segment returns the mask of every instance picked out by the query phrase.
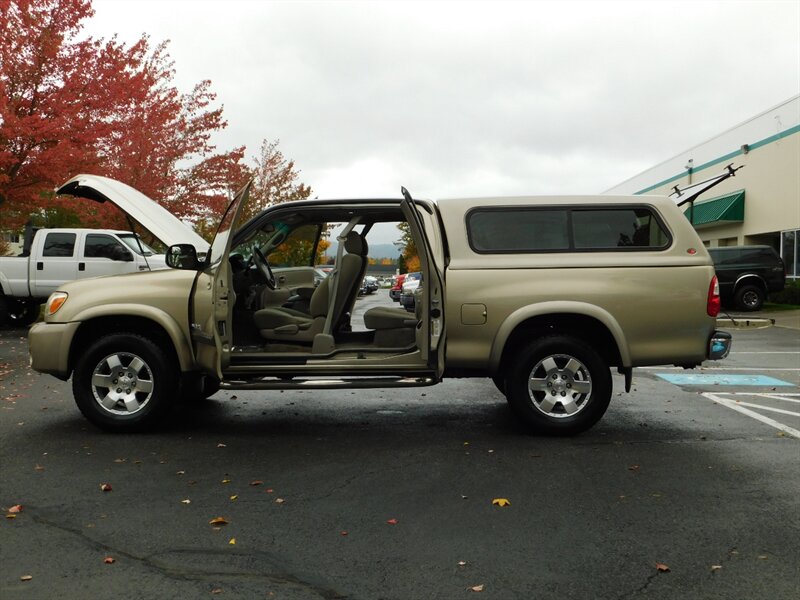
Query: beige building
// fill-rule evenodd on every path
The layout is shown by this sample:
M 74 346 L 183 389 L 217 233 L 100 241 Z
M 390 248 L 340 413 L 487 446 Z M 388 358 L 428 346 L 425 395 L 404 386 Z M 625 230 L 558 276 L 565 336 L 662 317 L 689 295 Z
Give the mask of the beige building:
M 800 94 L 761 114 L 623 182 L 605 193 L 669 195 L 674 187 L 698 182 L 723 172 L 728 164 L 744 167 L 733 176 L 702 195 L 692 208 L 687 207 L 685 212 L 706 245 L 711 247 L 735 245 L 770 245 L 780 252 L 786 264 L 788 277 L 800 279 Z

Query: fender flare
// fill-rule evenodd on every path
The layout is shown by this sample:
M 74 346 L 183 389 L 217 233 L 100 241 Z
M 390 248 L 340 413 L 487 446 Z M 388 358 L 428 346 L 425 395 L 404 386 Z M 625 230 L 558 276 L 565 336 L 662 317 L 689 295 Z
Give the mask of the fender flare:
M 620 357 L 622 366 L 627 367 L 631 366 L 630 351 L 622 328 L 616 319 L 607 311 L 595 305 L 581 302 L 565 301 L 552 301 L 523 306 L 510 314 L 501 325 L 496 334 L 491 348 L 489 365 L 492 372 L 496 371 L 499 367 L 504 349 L 509 338 L 520 324 L 532 318 L 556 314 L 563 315 L 578 315 L 593 318 L 606 327 L 615 341 Z
M 171 315 L 160 309 L 140 304 L 113 304 L 90 307 L 73 316 L 72 322 L 81 322 L 82 326 L 89 321 L 100 318 L 107 318 L 134 317 L 151 321 L 161 327 L 167 334 L 171 341 L 182 373 L 196 369 L 196 365 L 193 348 L 186 334 L 181 326 Z

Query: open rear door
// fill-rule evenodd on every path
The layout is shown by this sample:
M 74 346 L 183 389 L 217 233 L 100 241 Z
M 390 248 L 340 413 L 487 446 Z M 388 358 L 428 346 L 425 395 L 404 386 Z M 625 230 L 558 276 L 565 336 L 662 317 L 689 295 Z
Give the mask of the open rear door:
M 233 236 L 248 198 L 252 182 L 248 182 L 236 196 L 229 206 L 221 222 L 202 270 L 198 272 L 191 302 L 191 329 L 193 345 L 197 362 L 205 372 L 221 380 L 223 369 L 229 364 L 232 339 L 232 313 L 236 298 L 233 290 L 231 267 L 228 259 Z
M 444 283 L 443 266 L 438 264 L 427 232 L 426 222 L 435 223 L 438 218 L 431 207 L 423 205 L 413 200 L 406 189 L 402 188 L 404 199 L 401 203 L 401 208 L 408 223 L 413 237 L 417 244 L 417 248 L 424 277 L 422 284 L 426 289 L 424 296 L 427 300 L 426 312 L 428 321 L 429 342 L 428 353 L 428 364 L 436 373 L 437 379 L 441 379 L 444 371 L 445 353 Z M 431 214 L 423 216 L 419 210 L 428 210 Z

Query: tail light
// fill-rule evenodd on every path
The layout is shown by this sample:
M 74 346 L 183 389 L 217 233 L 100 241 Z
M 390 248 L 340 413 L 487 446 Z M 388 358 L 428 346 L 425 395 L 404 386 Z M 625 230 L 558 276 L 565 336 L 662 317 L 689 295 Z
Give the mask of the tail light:
M 718 280 L 716 274 L 712 279 L 709 286 L 707 301 L 707 314 L 712 317 L 717 317 L 721 308 L 721 303 Z

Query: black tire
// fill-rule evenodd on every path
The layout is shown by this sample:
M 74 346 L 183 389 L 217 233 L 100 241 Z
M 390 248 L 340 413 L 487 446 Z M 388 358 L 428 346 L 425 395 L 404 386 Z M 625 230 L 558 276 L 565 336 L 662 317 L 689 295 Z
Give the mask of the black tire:
M 30 325 L 38 319 L 40 312 L 40 304 L 33 300 L 28 300 L 6 299 L 7 305 L 7 315 L 6 322 L 13 327 L 26 327 Z
M 135 333 L 118 333 L 102 337 L 90 346 L 78 359 L 73 375 L 73 393 L 79 409 L 88 420 L 101 429 L 112 432 L 130 432 L 146 430 L 166 421 L 179 393 L 179 373 L 174 359 L 150 338 Z
M 4 326 L 8 320 L 8 311 L 7 300 L 4 295 L 0 295 L 0 326 Z
M 580 339 L 564 335 L 553 335 L 536 340 L 520 351 L 510 368 L 506 380 L 507 399 L 514 412 L 524 420 L 533 432 L 550 435 L 575 435 L 592 427 L 605 413 L 611 399 L 612 381 L 608 364 L 594 349 Z
M 757 311 L 762 307 L 765 300 L 765 294 L 763 289 L 756 285 L 747 284 L 742 286 L 736 290 L 734 299 L 737 309 L 748 312 Z
M 504 395 L 506 394 L 506 382 L 505 378 L 503 374 L 497 374 L 497 375 L 490 377 L 498 390 Z

